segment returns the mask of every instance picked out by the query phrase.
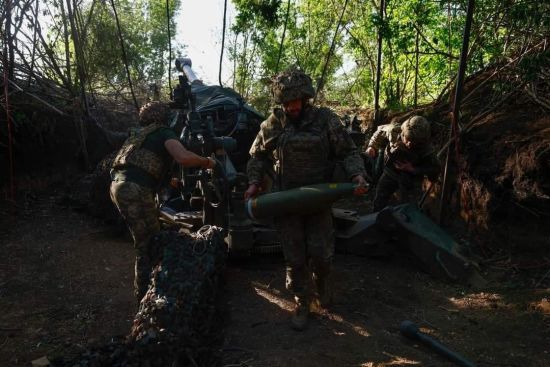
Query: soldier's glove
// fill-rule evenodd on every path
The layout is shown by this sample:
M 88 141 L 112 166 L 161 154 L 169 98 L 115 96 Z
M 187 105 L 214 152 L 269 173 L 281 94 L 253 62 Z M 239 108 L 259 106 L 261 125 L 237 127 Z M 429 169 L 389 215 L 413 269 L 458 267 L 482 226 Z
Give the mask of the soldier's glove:
M 369 157 L 374 158 L 377 156 L 377 150 L 372 147 L 368 147 L 366 151 L 366 153 Z
M 244 195 L 244 199 L 247 200 L 251 198 L 256 197 L 261 190 L 261 187 L 256 183 L 251 183 L 248 188 L 245 192 Z
M 357 175 L 352 178 L 352 182 L 356 184 L 357 186 L 354 191 L 354 195 L 360 196 L 365 194 L 369 191 L 369 186 L 367 182 L 363 176 L 361 175 Z

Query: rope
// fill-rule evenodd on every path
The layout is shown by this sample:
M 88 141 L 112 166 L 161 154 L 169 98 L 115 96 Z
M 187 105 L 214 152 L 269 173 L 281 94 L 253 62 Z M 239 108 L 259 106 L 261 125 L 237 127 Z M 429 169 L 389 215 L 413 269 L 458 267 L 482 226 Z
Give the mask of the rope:
M 318 95 L 321 90 L 322 90 L 325 76 L 329 61 L 332 54 L 334 50 L 336 38 L 338 34 L 338 31 L 346 9 L 348 2 L 348 0 L 346 0 L 343 7 L 342 12 L 338 21 L 332 41 L 331 46 L 327 55 L 320 80 L 319 81 L 316 92 L 314 97 L 313 104 L 315 104 Z
M 222 63 L 224 51 L 225 38 L 226 20 L 227 4 L 227 0 L 225 0 L 224 3 L 223 27 L 222 34 L 222 38 L 221 51 L 219 65 L 219 84 L 222 88 L 223 87 L 222 80 Z
M 168 61 L 168 81 L 170 94 L 172 90 L 171 77 L 170 69 L 171 71 L 171 61 L 172 57 L 171 48 L 171 37 L 170 18 L 171 20 L 170 13 L 169 0 L 166 0 L 166 9 L 167 23 L 168 43 L 169 58 Z
M 282 53 L 283 47 L 287 26 L 289 16 L 290 6 L 290 0 L 288 0 L 287 3 L 286 15 L 285 20 L 282 37 L 281 40 L 279 48 L 278 56 L 275 70 L 275 74 L 277 74 L 279 70 L 279 65 Z

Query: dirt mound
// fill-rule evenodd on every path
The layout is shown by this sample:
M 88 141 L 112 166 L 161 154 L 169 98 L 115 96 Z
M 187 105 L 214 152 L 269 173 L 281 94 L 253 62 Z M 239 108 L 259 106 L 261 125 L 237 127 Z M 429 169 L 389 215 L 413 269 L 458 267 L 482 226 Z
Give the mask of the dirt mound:
M 509 248 L 520 245 L 523 251 L 544 250 L 548 245 L 549 232 L 547 224 L 550 219 L 550 128 L 550 118 L 522 109 L 510 110 L 491 116 L 484 125 L 473 131 L 464 142 L 463 149 L 464 153 L 460 176 L 461 189 L 460 196 L 460 214 L 471 227 L 486 234 L 492 234 L 493 243 L 500 248 Z
M 72 182 L 72 178 L 82 172 L 90 172 L 106 155 L 120 147 L 125 138 L 128 127 L 136 124 L 133 115 L 136 111 L 130 111 L 114 104 L 108 100 L 98 99 L 91 105 L 89 117 L 84 116 L 79 107 L 67 102 L 67 98 L 50 99 L 48 104 L 30 101 L 28 96 L 15 91 L 11 97 L 11 106 L 13 110 L 13 128 L 11 142 L 13 146 L 13 159 L 15 188 L 19 192 L 45 187 L 68 180 Z M 9 163 L 9 136 L 5 114 L 0 114 L 0 162 Z M 6 187 L 10 179 L 9 175 L 0 175 L 0 191 L 7 191 Z M 81 142 L 77 121 L 81 121 L 83 125 L 84 146 Z M 7 167 L 3 172 L 8 172 Z
M 458 168 L 452 170 L 448 180 L 452 183 L 447 223 L 463 222 L 472 233 L 483 236 L 483 241 L 493 244 L 491 253 L 504 249 L 509 250 L 521 246 L 520 252 L 531 251 L 547 254 L 550 230 L 547 225 L 550 218 L 550 120 L 548 114 L 550 107 L 546 97 L 550 94 L 550 53 L 542 43 L 528 48 L 515 58 L 492 65 L 469 76 L 464 85 L 460 124 L 461 128 L 459 150 L 451 152 L 451 159 L 458 159 Z M 415 110 L 397 113 L 386 112 L 381 123 L 401 122 L 413 114 L 424 115 L 432 124 L 432 143 L 440 154 L 441 162 L 445 160 L 446 147 L 449 140 L 451 102 L 454 94 L 454 89 L 430 105 L 422 106 Z M 440 185 L 436 184 L 426 206 L 433 216 L 439 212 Z M 363 113 L 350 109 L 342 112 L 368 118 L 372 112 L 366 109 Z

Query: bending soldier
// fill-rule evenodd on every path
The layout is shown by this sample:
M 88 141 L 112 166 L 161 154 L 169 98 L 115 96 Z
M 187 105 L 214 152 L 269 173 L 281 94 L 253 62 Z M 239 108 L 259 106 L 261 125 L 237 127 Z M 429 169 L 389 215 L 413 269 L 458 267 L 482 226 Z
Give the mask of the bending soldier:
M 257 195 L 261 188 L 261 183 L 268 166 L 274 166 L 279 188 L 284 190 L 306 185 L 326 182 L 331 180 L 334 160 L 342 160 L 349 179 L 361 186 L 366 185 L 364 165 L 353 142 L 344 130 L 337 115 L 327 108 L 318 108 L 311 105 L 309 101 L 314 95 L 314 90 L 309 76 L 299 70 L 292 68 L 277 75 L 273 80 L 272 91 L 275 103 L 281 104 L 283 108 L 275 108 L 270 116 L 263 122 L 250 151 L 251 156 L 247 168 L 249 187 L 245 194 L 246 199 Z M 275 222 L 278 228 L 287 266 L 286 277 L 286 287 L 293 293 L 296 302 L 291 324 L 294 329 L 301 330 L 306 327 L 312 295 L 316 296 L 322 306 L 328 304 L 331 299 L 330 276 L 334 249 L 333 226 L 331 208 L 309 215 L 297 215 L 275 218 Z M 310 295 L 309 284 L 313 281 L 314 293 Z
M 155 195 L 173 160 L 186 167 L 212 168 L 216 165 L 213 159 L 199 156 L 185 149 L 173 131 L 166 125 L 169 118 L 169 109 L 167 104 L 156 101 L 145 104 L 139 111 L 140 130 L 131 134 L 118 153 L 112 165 L 110 194 L 112 200 L 127 224 L 133 238 L 136 257 L 135 266 L 134 293 L 139 304 L 147 290 L 152 265 L 151 256 L 150 240 L 160 229 L 159 214 L 155 199 Z
M 440 164 L 430 143 L 431 132 L 429 122 L 422 116 L 413 116 L 404 122 L 401 126 L 395 124 L 383 125 L 377 130 L 370 140 L 366 153 L 373 158 L 377 155 L 378 151 L 386 147 L 384 151 L 384 169 L 377 185 L 373 206 L 373 211 L 379 211 L 385 207 L 394 193 L 399 190 L 402 202 L 409 202 L 413 199 L 412 195 L 415 187 L 424 176 L 434 182 L 440 173 Z

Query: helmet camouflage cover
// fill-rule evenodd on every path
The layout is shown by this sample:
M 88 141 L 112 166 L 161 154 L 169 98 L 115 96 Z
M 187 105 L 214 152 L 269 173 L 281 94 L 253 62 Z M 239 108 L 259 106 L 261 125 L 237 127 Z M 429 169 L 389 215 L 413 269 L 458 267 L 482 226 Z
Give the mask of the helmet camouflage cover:
M 315 94 L 315 91 L 313 87 L 311 78 L 301 70 L 295 67 L 291 67 L 275 76 L 272 81 L 272 91 L 274 102 L 279 104 L 298 99 L 309 98 L 313 98 Z
M 167 104 L 163 102 L 157 101 L 152 101 L 142 106 L 139 112 L 139 122 L 141 126 L 147 126 L 154 123 L 161 124 L 167 124 L 169 117 L 170 110 Z
M 410 141 L 414 143 L 423 143 L 428 141 L 431 137 L 431 133 L 430 124 L 427 119 L 421 116 L 413 116 L 404 122 L 401 127 L 401 133 L 403 137 Z

